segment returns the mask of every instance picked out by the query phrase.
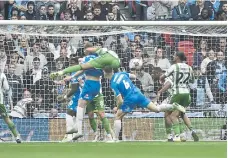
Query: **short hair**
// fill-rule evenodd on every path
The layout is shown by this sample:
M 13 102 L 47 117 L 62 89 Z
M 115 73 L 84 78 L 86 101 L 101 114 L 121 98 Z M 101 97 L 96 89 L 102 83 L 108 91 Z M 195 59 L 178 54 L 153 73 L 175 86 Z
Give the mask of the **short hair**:
M 34 57 L 33 59 L 33 63 L 35 61 L 39 61 L 40 63 L 40 58 L 38 57 Z
M 93 47 L 93 44 L 91 42 L 87 42 L 89 43 L 86 43 L 84 47 L 85 49 L 91 47 Z
M 47 8 L 53 7 L 54 9 L 54 5 L 50 4 L 49 4 Z
M 94 11 L 96 9 L 100 9 L 101 11 L 101 6 L 99 5 L 95 5 L 94 7 Z
M 176 52 L 176 54 L 174 55 L 178 56 L 181 61 L 186 61 L 186 58 L 184 53 L 182 52 Z
M 90 10 L 86 12 L 86 14 L 91 13 L 93 14 L 94 13 Z
M 67 13 L 71 14 L 72 16 L 72 14 L 71 10 L 68 9 L 64 11 L 64 14 Z

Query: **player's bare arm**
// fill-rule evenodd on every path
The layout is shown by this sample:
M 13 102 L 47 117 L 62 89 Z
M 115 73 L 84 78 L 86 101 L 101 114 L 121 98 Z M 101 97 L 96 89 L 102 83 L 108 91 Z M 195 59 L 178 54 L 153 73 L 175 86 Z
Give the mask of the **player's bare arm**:
M 123 103 L 123 99 L 121 95 L 119 95 L 116 97 L 117 105 L 117 109 L 119 109 L 119 108 Z

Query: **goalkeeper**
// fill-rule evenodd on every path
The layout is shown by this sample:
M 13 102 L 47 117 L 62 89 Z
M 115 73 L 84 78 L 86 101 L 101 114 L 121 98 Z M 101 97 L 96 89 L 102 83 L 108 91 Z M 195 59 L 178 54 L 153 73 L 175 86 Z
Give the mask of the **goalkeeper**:
M 100 48 L 92 47 L 94 46 L 90 43 L 88 43 L 84 45 L 85 50 L 85 54 L 95 53 L 98 57 L 85 63 L 73 66 L 71 66 L 67 68 L 62 71 L 51 73 L 50 77 L 53 78 L 58 77 L 56 76 L 61 76 L 68 73 L 76 72 L 81 70 L 85 70 L 93 68 L 99 69 L 108 68 L 119 68 L 120 66 L 120 60 L 117 54 L 113 51 L 109 50 L 106 48 Z
M 6 77 L 4 73 L 0 73 L 0 115 L 8 126 L 8 127 L 12 133 L 15 138 L 17 143 L 21 143 L 21 141 L 15 126 L 13 122 L 10 119 L 8 115 L 5 107 L 3 103 L 3 91 L 9 91 L 9 85 Z

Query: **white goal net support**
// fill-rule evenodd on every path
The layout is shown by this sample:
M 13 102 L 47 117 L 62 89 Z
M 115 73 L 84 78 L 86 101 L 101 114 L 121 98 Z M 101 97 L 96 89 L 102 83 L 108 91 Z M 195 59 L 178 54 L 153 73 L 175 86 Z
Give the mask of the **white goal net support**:
M 59 103 L 58 98 L 69 85 L 59 85 L 48 77 L 50 72 L 57 71 L 69 66 L 72 59 L 83 58 L 83 44 L 87 41 L 91 42 L 96 46 L 105 47 L 114 51 L 118 54 L 121 60 L 121 70 L 124 71 L 135 73 L 138 79 L 134 82 L 143 92 L 146 96 L 152 100 L 156 97 L 157 92 L 161 86 L 158 80 L 158 76 L 169 68 L 172 63 L 174 53 L 179 51 L 185 53 L 187 59 L 186 62 L 193 67 L 197 79 L 195 84 L 190 86 L 192 101 L 187 110 L 187 114 L 190 118 L 193 126 L 201 140 L 218 140 L 225 139 L 225 133 L 222 129 L 226 127 L 227 109 L 227 87 L 226 83 L 227 61 L 227 29 L 226 22 L 197 22 L 189 21 L 185 22 L 167 21 L 163 22 L 157 21 L 124 22 L 78 21 L 73 22 L 59 21 L 1 21 L 0 26 L 0 59 L 1 69 L 6 75 L 10 85 L 11 90 L 11 94 L 5 98 L 5 105 L 24 141 L 60 141 L 64 136 L 66 129 L 65 118 L 68 102 Z M 122 120 L 122 131 L 120 135 L 120 139 L 134 141 L 143 141 L 162 140 L 166 139 L 166 132 L 164 122 L 164 113 L 154 113 L 142 108 L 137 107 Z M 113 127 L 114 116 L 113 109 L 115 106 L 115 99 L 111 90 L 109 81 L 102 79 L 102 88 L 104 97 L 106 117 L 110 120 L 111 126 Z M 84 137 L 80 140 L 85 141 L 91 141 L 93 138 L 93 133 L 86 114 L 84 122 Z M 5 141 L 11 141 L 12 139 L 9 131 L 5 123 L 0 118 L 0 138 Z M 104 131 L 98 120 L 99 129 L 101 136 L 105 137 Z M 161 101 L 167 97 L 167 94 L 162 94 Z M 190 133 L 186 128 L 186 132 L 189 139 L 191 139 Z M 17 110 L 16 106 L 23 107 L 23 111 Z

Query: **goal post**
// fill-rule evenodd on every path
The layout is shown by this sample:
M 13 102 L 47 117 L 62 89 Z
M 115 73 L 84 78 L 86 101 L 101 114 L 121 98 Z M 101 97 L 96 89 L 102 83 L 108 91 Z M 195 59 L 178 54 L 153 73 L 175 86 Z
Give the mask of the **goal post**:
M 44 75 L 62 69 L 69 65 L 71 58 L 83 58 L 83 44 L 87 41 L 91 42 L 96 46 L 102 46 L 117 52 L 121 60 L 121 70 L 137 74 L 137 81 L 133 81 L 144 93 L 149 98 L 153 100 L 156 96 L 157 91 L 160 87 L 156 74 L 161 70 L 166 71 L 172 63 L 173 54 L 178 51 L 184 52 L 186 56 L 188 64 L 192 66 L 196 74 L 198 70 L 203 74 L 207 74 L 209 84 L 209 88 L 205 86 L 205 81 L 198 82 L 198 87 L 190 86 L 191 92 L 192 102 L 187 110 L 187 114 L 190 118 L 194 127 L 199 135 L 201 140 L 220 140 L 224 137 L 221 135 L 222 127 L 226 124 L 227 112 L 226 92 L 221 89 L 227 87 L 222 84 L 218 85 L 217 76 L 207 73 L 207 67 L 201 63 L 207 64 L 213 57 L 219 53 L 226 58 L 220 59 L 222 64 L 226 62 L 227 54 L 227 23 L 222 21 L 40 21 L 2 20 L 0 23 L 0 50 L 2 57 L 6 54 L 7 60 L 3 70 L 6 74 L 11 88 L 11 97 L 4 100 L 10 115 L 12 110 L 9 105 L 18 106 L 23 106 L 26 110 L 26 115 L 21 118 L 14 117 L 13 119 L 24 141 L 59 141 L 64 137 L 65 131 L 65 118 L 67 103 L 59 103 L 57 99 L 67 87 L 58 85 Z M 164 123 L 164 113 L 154 113 L 138 107 L 123 119 L 122 139 L 128 141 L 147 141 L 162 140 L 166 139 L 166 134 Z M 113 126 L 114 114 L 112 110 L 115 105 L 115 99 L 108 80 L 102 79 L 102 88 L 105 100 L 105 109 L 106 115 L 109 119 L 112 127 Z M 89 125 L 88 117 L 86 114 L 84 124 L 84 136 L 80 141 L 91 141 L 93 138 L 93 132 Z M 8 128 L 0 118 L 0 138 L 7 141 L 11 140 Z M 37 55 L 39 60 L 37 73 L 33 73 L 37 63 L 34 59 Z M 25 96 L 29 97 L 33 99 L 31 103 L 25 104 Z M 189 139 L 191 139 L 190 133 L 186 128 L 186 132 Z M 221 68 L 222 73 L 226 71 L 225 65 Z M 13 78 L 10 76 L 13 72 L 17 77 Z M 157 54 L 160 50 L 162 54 L 161 57 Z M 101 135 L 105 135 L 101 128 Z

